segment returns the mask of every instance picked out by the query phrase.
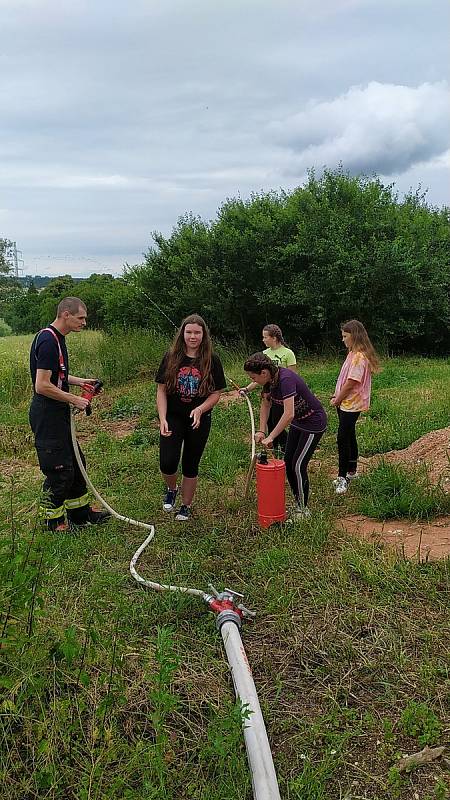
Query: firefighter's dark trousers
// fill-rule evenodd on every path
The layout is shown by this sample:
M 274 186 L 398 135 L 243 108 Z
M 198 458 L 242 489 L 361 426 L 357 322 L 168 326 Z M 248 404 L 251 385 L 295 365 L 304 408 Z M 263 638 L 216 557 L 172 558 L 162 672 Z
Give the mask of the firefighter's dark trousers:
M 89 501 L 86 484 L 76 461 L 70 434 L 70 404 L 62 403 L 35 393 L 32 401 L 29 414 L 30 425 L 34 434 L 40 469 L 45 476 L 43 487 L 44 497 L 41 507 L 41 514 L 50 529 L 54 529 L 64 521 L 65 511 L 69 521 L 76 525 L 81 525 L 87 521 L 89 512 Z M 84 465 L 85 463 L 84 455 L 80 454 Z

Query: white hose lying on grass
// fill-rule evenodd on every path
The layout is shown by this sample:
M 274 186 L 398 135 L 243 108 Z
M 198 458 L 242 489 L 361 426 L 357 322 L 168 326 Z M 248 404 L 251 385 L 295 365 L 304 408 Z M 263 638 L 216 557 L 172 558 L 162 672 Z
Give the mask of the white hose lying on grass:
M 143 528 L 150 531 L 149 535 L 141 545 L 134 555 L 130 565 L 130 571 L 134 579 L 139 583 L 157 591 L 177 591 L 187 593 L 192 595 L 204 597 L 205 593 L 200 590 L 161 584 L 155 582 L 147 581 L 138 574 L 135 568 L 136 563 L 143 551 L 154 537 L 155 533 L 155 528 L 153 524 L 149 523 L 145 523 L 120 514 L 111 507 L 98 492 L 92 483 L 87 473 L 81 458 L 79 447 L 76 437 L 75 424 L 75 416 L 72 412 L 71 417 L 71 432 L 73 448 L 78 465 L 87 485 L 96 498 L 101 504 L 114 518 L 131 525 Z
M 230 668 L 235 689 L 236 696 L 241 702 L 244 714 L 247 718 L 243 720 L 244 737 L 252 779 L 253 793 L 256 800 L 281 800 L 272 755 L 253 677 L 241 638 L 239 628 L 235 622 L 230 620 L 223 623 L 220 629 Z
M 241 617 L 254 617 L 254 612 L 249 611 L 241 604 L 235 605 L 235 594 L 227 589 L 220 595 L 211 587 L 213 595 L 198 589 L 162 584 L 144 579 L 136 570 L 137 561 L 155 535 L 154 524 L 141 522 L 118 513 L 107 503 L 94 487 L 83 464 L 76 436 L 74 414 L 71 413 L 71 434 L 74 452 L 80 470 L 90 490 L 103 507 L 115 518 L 121 521 L 150 531 L 147 537 L 134 554 L 130 563 L 130 572 L 134 579 L 142 586 L 158 591 L 166 591 L 177 592 L 200 597 L 214 610 L 213 606 L 219 602 L 232 607 L 218 612 L 217 620 L 224 644 L 232 676 L 236 697 L 240 700 L 244 712 L 243 729 L 255 800 L 281 800 L 271 751 L 255 685 L 240 634 Z M 255 461 L 255 429 L 253 411 L 249 398 L 245 395 L 250 414 L 252 433 L 251 471 Z

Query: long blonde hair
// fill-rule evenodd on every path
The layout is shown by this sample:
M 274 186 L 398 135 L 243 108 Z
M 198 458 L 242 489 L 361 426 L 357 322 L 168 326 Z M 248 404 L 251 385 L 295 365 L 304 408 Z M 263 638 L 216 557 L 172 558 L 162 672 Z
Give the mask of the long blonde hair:
M 349 320 L 341 325 L 341 331 L 350 333 L 352 340 L 352 350 L 362 353 L 367 359 L 371 372 L 374 373 L 380 372 L 380 365 L 379 358 L 371 342 L 367 332 L 363 324 L 357 320 Z
M 196 314 L 191 314 L 183 320 L 170 348 L 165 373 L 165 384 L 169 394 L 175 393 L 177 386 L 177 377 L 179 369 L 183 360 L 186 356 L 186 345 L 184 339 L 184 333 L 185 329 L 188 324 L 195 324 L 200 326 L 203 331 L 203 335 L 195 362 L 202 376 L 198 392 L 199 396 L 207 396 L 214 391 L 214 384 L 211 372 L 212 356 L 212 345 L 209 330 L 203 318 Z

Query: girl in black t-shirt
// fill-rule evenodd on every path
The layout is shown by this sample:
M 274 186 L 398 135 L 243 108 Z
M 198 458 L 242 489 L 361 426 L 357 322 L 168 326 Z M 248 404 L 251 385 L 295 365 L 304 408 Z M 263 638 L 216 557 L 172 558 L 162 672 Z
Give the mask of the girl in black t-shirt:
M 182 448 L 182 477 L 181 489 L 182 503 L 176 516 L 177 520 L 186 521 L 190 518 L 192 500 L 196 489 L 199 463 L 208 439 L 211 423 L 211 410 L 217 403 L 226 384 L 224 373 L 220 360 L 212 351 L 211 338 L 205 322 L 198 314 L 192 314 L 183 320 L 170 349 L 165 355 L 158 369 L 155 379 L 157 385 L 157 407 L 160 423 L 160 469 L 166 483 L 166 492 L 162 509 L 168 512 L 174 510 L 178 490 L 177 475 Z

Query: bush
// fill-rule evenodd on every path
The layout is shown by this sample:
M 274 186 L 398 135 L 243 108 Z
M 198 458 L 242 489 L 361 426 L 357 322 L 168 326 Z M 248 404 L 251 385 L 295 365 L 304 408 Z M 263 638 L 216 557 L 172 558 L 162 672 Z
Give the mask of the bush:
M 0 319 L 0 337 L 5 337 L 11 335 L 12 335 L 12 330 L 10 326 L 1 318 Z
M 291 346 L 317 350 L 325 345 L 339 344 L 339 324 L 352 317 L 361 318 L 380 347 L 398 351 L 409 350 L 436 354 L 447 352 L 450 317 L 449 227 L 447 210 L 429 207 L 420 191 L 409 195 L 400 202 L 393 186 L 384 186 L 379 179 L 348 175 L 341 170 L 327 171 L 317 180 L 312 172 L 305 184 L 291 192 L 256 194 L 247 200 L 229 199 L 221 205 L 214 220 L 206 222 L 188 213 L 181 218 L 168 239 L 156 232 L 143 265 L 132 268 L 124 277 L 149 299 L 144 315 L 133 305 L 143 325 L 150 323 L 164 328 L 166 323 L 151 298 L 156 298 L 159 308 L 176 322 L 193 311 L 200 311 L 211 326 L 213 334 L 225 340 L 246 342 L 246 348 L 259 343 L 262 324 L 277 321 Z

